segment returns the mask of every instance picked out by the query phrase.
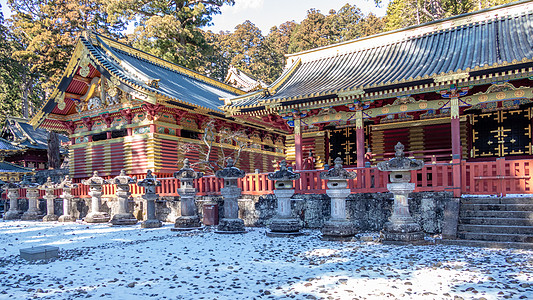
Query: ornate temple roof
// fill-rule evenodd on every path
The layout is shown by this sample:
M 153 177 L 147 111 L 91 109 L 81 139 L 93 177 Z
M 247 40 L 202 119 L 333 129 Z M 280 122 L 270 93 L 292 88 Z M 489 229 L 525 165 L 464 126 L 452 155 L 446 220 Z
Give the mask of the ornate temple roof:
M 8 116 L 3 129 L 2 136 L 6 137 L 14 145 L 29 149 L 33 149 L 48 150 L 48 132 L 44 129 L 38 128 L 34 129 L 28 122 L 26 119 Z M 68 137 L 59 134 L 60 141 L 65 143 L 69 141 Z
M 243 91 L 200 74 L 128 46 L 112 39 L 93 33 L 86 33 L 80 37 L 63 77 L 47 102 L 30 122 L 34 126 L 40 125 L 51 112 L 60 116 L 77 112 L 74 108 L 76 99 L 68 96 L 73 94 L 82 95 L 87 91 L 87 83 L 97 76 L 102 76 L 121 89 L 134 95 L 136 99 L 154 104 L 158 101 L 191 109 L 201 109 L 205 111 L 222 112 L 218 107 L 224 103 L 219 98 L 233 97 L 244 93 Z M 79 72 L 86 67 L 86 72 Z
M 22 167 L 13 163 L 8 162 L 4 161 L 0 161 L 0 173 L 18 173 L 29 174 L 34 172 L 33 170 L 28 168 Z
M 247 113 L 305 102 L 321 101 L 325 99 L 358 98 L 369 95 L 385 95 L 401 88 L 417 89 L 451 83 L 472 81 L 479 76 L 520 69 L 530 69 L 533 65 L 533 2 L 529 1 L 520 2 L 407 28 L 289 55 L 287 55 L 287 65 L 281 77 L 267 88 L 241 96 L 225 99 L 224 110 L 234 114 Z
M 266 88 L 268 85 L 262 81 L 247 73 L 231 65 L 224 81 L 224 82 L 242 90 L 246 92 L 251 92 L 262 88 Z
M 17 153 L 22 151 L 24 150 L 20 147 L 14 145 L 9 141 L 5 139 L 1 138 L 0 139 L 0 153 L 4 153 L 9 155 L 10 151 L 12 153 Z

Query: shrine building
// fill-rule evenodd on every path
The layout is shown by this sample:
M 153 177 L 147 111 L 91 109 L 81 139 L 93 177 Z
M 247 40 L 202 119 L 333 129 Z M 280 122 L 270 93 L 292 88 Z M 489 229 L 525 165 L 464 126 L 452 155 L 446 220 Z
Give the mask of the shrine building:
M 229 117 L 218 107 L 224 104 L 219 98 L 227 98 L 245 94 L 241 90 L 202 75 L 95 33 L 86 33 L 79 38 L 65 72 L 58 85 L 30 123 L 34 126 L 68 134 L 71 142 L 69 155 L 70 175 L 77 181 L 91 176 L 94 170 L 104 177 L 117 176 L 122 168 L 129 174 L 142 176 L 149 169 L 159 176 L 168 177 L 182 167 L 180 163 L 185 156 L 193 162 L 198 161 L 204 143 L 202 139 L 205 126 L 210 122 L 218 132 L 229 131 L 242 131 L 245 135 L 242 139 L 251 146 L 243 150 L 237 166 L 248 172 L 265 172 L 274 170 L 273 161 L 280 161 L 284 156 L 284 142 L 287 126 L 282 123 L 277 128 L 261 120 L 250 122 L 241 118 Z M 215 158 L 222 152 L 230 152 L 236 149 L 235 143 L 223 141 L 217 135 L 211 154 Z M 182 147 L 182 145 L 193 145 L 193 147 Z
M 436 191 L 440 187 L 459 195 L 466 193 L 531 193 L 532 140 L 533 56 L 533 3 L 529 1 L 510 4 L 433 22 L 288 55 L 285 69 L 281 76 L 270 86 L 248 94 L 226 97 L 223 109 L 232 117 L 266 122 L 284 120 L 291 127 L 286 143 L 288 159 L 294 162 L 296 170 L 303 170 L 308 156 L 312 158 L 313 168 L 322 168 L 340 156 L 346 165 L 359 169 L 361 175 L 357 187 L 360 191 L 379 191 L 373 177 L 364 178 L 363 168 L 370 169 L 379 161 L 393 157 L 395 143 L 403 143 L 409 156 L 425 160 L 427 169 L 421 170 L 415 180 L 428 191 Z

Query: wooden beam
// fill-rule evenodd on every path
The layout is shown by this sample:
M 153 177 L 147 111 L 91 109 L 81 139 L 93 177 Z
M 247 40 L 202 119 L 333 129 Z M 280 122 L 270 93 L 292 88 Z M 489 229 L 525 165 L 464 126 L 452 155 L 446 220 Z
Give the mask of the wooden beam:
M 86 83 L 88 85 L 89 85 L 92 79 L 90 78 L 83 77 L 79 75 L 75 74 L 73 79 L 78 81 Z
M 65 98 L 70 98 L 79 100 L 81 97 L 81 95 L 70 93 L 65 93 Z

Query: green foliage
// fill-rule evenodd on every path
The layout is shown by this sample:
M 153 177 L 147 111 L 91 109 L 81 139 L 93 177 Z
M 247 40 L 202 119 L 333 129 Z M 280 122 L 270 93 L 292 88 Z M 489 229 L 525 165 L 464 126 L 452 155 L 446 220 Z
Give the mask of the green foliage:
M 475 11 L 480 9 L 492 7 L 498 5 L 509 3 L 515 0 L 392 0 L 387 7 L 386 22 L 385 30 L 391 30 L 398 29 L 409 26 L 416 25 L 444 18 Z
M 199 27 L 205 26 L 211 23 L 212 15 L 220 13 L 221 6 L 225 4 L 233 5 L 235 0 L 176 0 L 172 1 L 164 0 L 149 1 L 145 0 L 110 0 L 105 2 L 109 22 L 128 21 L 134 21 L 136 26 L 133 34 L 129 38 L 130 43 L 135 47 L 167 60 L 198 71 L 206 71 L 205 58 L 213 50 L 210 46 L 203 31 Z

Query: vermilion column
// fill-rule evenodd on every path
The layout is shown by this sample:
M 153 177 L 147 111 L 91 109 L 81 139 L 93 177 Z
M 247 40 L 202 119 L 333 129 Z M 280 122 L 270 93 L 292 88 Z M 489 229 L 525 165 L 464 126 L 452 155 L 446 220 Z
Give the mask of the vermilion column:
M 451 114 L 451 129 L 452 151 L 453 177 L 454 197 L 461 197 L 461 148 L 460 125 L 460 117 L 458 101 L 458 97 L 452 97 L 450 102 Z
M 365 151 L 364 138 L 363 115 L 361 110 L 357 110 L 356 113 L 356 145 L 357 163 L 357 167 L 364 167 L 364 155 Z
M 300 118 L 296 117 L 294 120 L 294 125 L 295 147 L 295 166 L 296 170 L 302 170 L 303 157 L 302 152 L 303 152 L 302 145 L 301 122 Z

